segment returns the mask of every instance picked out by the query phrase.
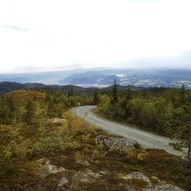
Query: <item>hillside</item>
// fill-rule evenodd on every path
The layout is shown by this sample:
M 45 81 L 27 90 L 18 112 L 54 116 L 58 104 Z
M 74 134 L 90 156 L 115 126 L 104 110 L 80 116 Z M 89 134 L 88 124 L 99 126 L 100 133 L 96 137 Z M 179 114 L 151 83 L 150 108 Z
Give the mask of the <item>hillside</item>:
M 0 74 L 0 82 L 7 81 L 21 83 L 37 83 L 49 85 L 53 84 L 62 85 L 71 85 L 83 87 L 96 87 L 103 88 L 112 85 L 114 79 L 116 79 L 118 83 L 123 86 L 127 86 L 129 85 L 137 87 L 181 87 L 182 84 L 185 84 L 186 87 L 190 89 L 191 87 L 191 70 L 181 69 L 163 69 L 157 68 L 159 69 L 106 69 L 84 70 L 77 70 L 53 72 L 48 72 L 21 74 Z
M 150 149 L 143 149 L 137 142 L 108 134 L 101 130 L 97 129 L 92 125 L 87 123 L 82 119 L 78 118 L 67 110 L 78 105 L 79 101 L 82 104 L 93 104 L 92 96 L 88 95 L 84 97 L 78 96 L 69 96 L 59 91 L 55 92 L 43 89 L 35 90 L 19 90 L 0 95 L 0 190 L 7 191 L 26 191 L 26 189 L 32 191 L 59 191 L 63 190 L 72 191 L 126 191 L 130 190 L 137 191 L 142 191 L 146 189 L 154 191 L 174 190 L 178 191 L 189 190 L 190 186 L 190 170 L 185 167 L 185 161 L 179 157 L 174 156 L 167 153 L 162 150 Z
M 62 91 L 67 92 L 73 88 L 73 90 L 77 92 L 81 92 L 86 91 L 86 89 L 81 87 L 69 85 L 62 85 L 64 86 L 56 85 L 47 85 L 36 83 L 22 83 L 24 84 L 13 82 L 0 82 L 0 93 L 3 93 L 17 90 L 24 89 L 43 89 L 57 91 Z M 94 90 L 94 88 L 89 88 L 88 91 Z
M 40 89 L 54 91 L 60 91 L 66 93 L 67 93 L 72 90 L 74 92 L 78 94 L 81 93 L 86 93 L 91 94 L 95 92 L 106 92 L 109 90 L 111 90 L 111 86 L 110 86 L 103 88 L 89 87 L 88 89 L 86 86 L 86 88 L 78 86 L 70 85 L 47 85 L 35 83 L 24 83 L 24 84 L 13 82 L 0 82 L 0 93 L 4 93 L 13 91 L 17 90 L 26 89 L 24 90 L 31 89 Z M 132 87 L 132 89 L 137 90 L 142 90 L 146 88 L 141 87 Z M 118 86 L 120 90 L 124 90 L 127 89 L 127 86 L 122 86 L 120 85 Z

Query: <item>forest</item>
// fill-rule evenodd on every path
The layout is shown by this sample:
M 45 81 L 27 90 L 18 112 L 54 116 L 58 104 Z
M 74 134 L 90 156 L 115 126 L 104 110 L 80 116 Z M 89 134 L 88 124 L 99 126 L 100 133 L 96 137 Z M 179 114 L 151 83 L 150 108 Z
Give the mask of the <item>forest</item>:
M 185 154 L 188 161 L 188 167 L 191 168 L 191 92 L 185 89 L 183 84 L 181 89 L 169 88 L 164 89 L 162 88 L 147 89 L 142 91 L 132 91 L 131 87 L 128 87 L 127 90 L 119 91 L 115 80 L 113 87 L 109 95 L 100 95 L 100 103 L 97 107 L 96 112 L 101 114 L 108 118 L 134 125 L 139 128 L 172 138 L 179 140 L 180 141 L 173 145 L 176 149 L 180 150 L 185 151 L 185 147 L 188 151 Z

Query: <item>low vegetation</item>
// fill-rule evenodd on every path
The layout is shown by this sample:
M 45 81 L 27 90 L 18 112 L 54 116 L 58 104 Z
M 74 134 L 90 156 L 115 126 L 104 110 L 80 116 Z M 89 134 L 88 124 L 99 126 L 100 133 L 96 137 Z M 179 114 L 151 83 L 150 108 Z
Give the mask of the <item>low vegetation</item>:
M 133 185 L 136 190 L 140 190 L 147 185 L 141 180 L 126 181 L 124 178 L 128 174 L 136 171 L 144 173 L 155 184 L 159 181 L 179 186 L 185 190 L 189 190 L 191 185 L 191 171 L 185 167 L 186 163 L 183 159 L 169 154 L 161 150 L 154 150 L 150 149 L 146 150 L 139 148 L 127 151 L 128 153 L 115 151 L 96 143 L 96 136 L 103 135 L 109 136 L 104 132 L 95 128 L 83 120 L 78 118 L 68 111 L 69 108 L 81 104 L 91 104 L 95 102 L 101 101 L 99 108 L 101 112 L 109 103 L 110 98 L 106 94 L 100 95 L 96 94 L 87 96 L 83 95 L 75 95 L 71 90 L 68 95 L 61 92 L 51 92 L 43 90 L 20 90 L 18 91 L 0 95 L 0 190 L 5 191 L 31 191 L 62 190 L 62 189 L 75 191 L 84 190 L 100 190 L 127 190 L 127 185 Z M 120 102 L 120 96 L 118 101 Z

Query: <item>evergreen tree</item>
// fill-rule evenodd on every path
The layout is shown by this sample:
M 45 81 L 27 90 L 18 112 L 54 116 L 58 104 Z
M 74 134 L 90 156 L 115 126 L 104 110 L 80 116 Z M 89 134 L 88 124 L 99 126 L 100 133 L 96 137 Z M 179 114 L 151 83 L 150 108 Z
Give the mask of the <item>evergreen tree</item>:
M 130 86 L 129 85 L 125 93 L 125 98 L 128 103 L 132 98 L 133 96 L 133 93 Z
M 111 94 L 111 103 L 112 105 L 116 105 L 118 102 L 118 89 L 116 80 L 115 78 L 114 83 L 112 87 Z
M 72 86 L 70 92 L 71 90 L 71 96 L 75 96 L 74 95 L 73 87 Z
M 11 98 L 7 98 L 7 105 L 9 109 L 13 112 L 15 111 L 15 107 L 13 102 Z
M 96 104 L 96 106 L 99 102 L 98 94 L 96 90 L 94 93 L 94 104 Z
M 68 91 L 68 98 L 69 98 L 74 95 L 73 87 L 71 87 Z
M 184 84 L 183 84 L 181 88 L 180 95 L 180 105 L 185 104 L 186 98 L 186 92 Z
M 32 125 L 34 122 L 35 108 L 34 103 L 33 102 L 29 100 L 26 105 L 25 109 L 26 109 L 25 117 L 25 121 L 28 125 Z
M 171 144 L 173 145 L 175 149 L 185 152 L 186 150 L 186 154 L 185 154 L 188 164 L 188 168 L 191 169 L 191 102 L 190 104 L 186 104 L 174 109 L 174 110 L 169 121 L 168 122 L 168 129 L 167 127 L 165 128 L 170 137 L 174 138 L 179 141 L 176 141 L 178 142 Z

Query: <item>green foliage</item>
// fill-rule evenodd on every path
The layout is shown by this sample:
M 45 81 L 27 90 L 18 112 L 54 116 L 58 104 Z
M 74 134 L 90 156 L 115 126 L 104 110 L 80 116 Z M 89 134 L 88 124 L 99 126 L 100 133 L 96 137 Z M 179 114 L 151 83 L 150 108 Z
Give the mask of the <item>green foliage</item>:
M 28 125 L 32 125 L 34 122 L 35 111 L 35 107 L 33 102 L 29 100 L 26 105 L 25 110 L 26 108 L 26 114 L 25 112 L 24 120 Z
M 50 152 L 64 151 L 66 149 L 71 149 L 78 147 L 78 144 L 74 141 L 72 137 L 67 135 L 57 135 L 53 134 L 53 135 L 46 136 L 39 139 L 33 146 L 33 152 L 39 152 L 43 153 Z
M 19 122 L 24 122 L 28 125 L 32 125 L 36 124 L 39 118 L 39 114 L 43 116 L 43 118 L 62 117 L 64 112 L 69 108 L 80 105 L 89 104 L 94 104 L 94 97 L 93 93 L 87 96 L 87 93 L 74 93 L 73 88 L 71 88 L 69 92 L 69 96 L 65 93 L 59 91 L 53 92 L 49 90 L 20 90 L 0 95 L 0 124 L 11 124 Z
M 0 152 L 0 179 L 6 178 L 11 172 L 12 170 L 12 153 L 11 151 L 4 148 L 2 148 L 2 150 Z
M 99 97 L 97 91 L 95 91 L 93 100 L 95 105 L 97 105 L 99 102 Z
M 118 89 L 116 81 L 116 80 L 115 78 L 114 83 L 112 87 L 111 94 L 111 98 L 110 102 L 113 106 L 114 105 L 118 103 Z
M 97 111 L 114 119 L 120 120 L 139 125 L 139 127 L 154 131 L 159 133 L 176 137 L 180 142 L 175 146 L 180 149 L 189 147 L 187 140 L 190 136 L 190 112 L 191 94 L 183 89 L 179 90 L 171 89 L 157 92 L 150 90 L 136 92 L 132 91 L 130 87 L 125 91 L 121 91 L 115 86 L 112 92 L 113 96 L 107 93 L 102 94 L 98 91 L 96 96 L 93 91 L 92 94 L 88 95 L 84 93 L 75 94 L 71 93 L 69 97 L 67 93 L 59 92 L 54 92 L 47 90 L 23 90 L 0 95 L 0 190 L 27 190 L 56 190 L 57 182 L 53 185 L 51 181 L 52 176 L 42 179 L 31 173 L 34 167 L 32 165 L 40 158 L 47 158 L 54 162 L 55 165 L 62 166 L 75 171 L 79 171 L 86 166 L 95 170 L 101 167 L 109 172 L 123 172 L 128 173 L 135 171 L 147 172 L 158 177 L 169 181 L 186 188 L 190 186 L 186 181 L 190 176 L 184 167 L 185 161 L 158 150 L 133 150 L 124 155 L 110 152 L 98 145 L 95 147 L 95 137 L 100 134 L 100 130 L 96 130 L 93 126 L 76 117 L 69 112 L 65 112 L 68 108 L 79 105 L 90 104 L 94 104 L 97 99 L 99 100 Z M 108 182 L 106 186 L 98 185 L 97 190 L 103 189 L 108 190 L 116 189 L 108 186 Z M 111 182 L 116 182 L 118 186 L 120 181 L 111 175 L 107 181 Z M 64 118 L 58 123 L 53 123 L 51 118 L 60 118 Z M 110 98 L 115 98 L 114 104 L 113 105 Z M 141 182 L 137 182 L 137 185 L 143 186 Z M 36 170 L 39 172 L 40 168 L 39 165 Z M 89 185 L 88 189 L 92 189 L 92 185 Z M 178 131 L 177 133 L 173 135 L 174 131 Z M 78 186 L 75 190 L 79 190 Z M 43 181 L 49 184 L 46 185 Z
M 172 144 L 175 148 L 184 151 L 188 151 L 185 155 L 188 162 L 189 169 L 191 166 L 191 104 L 191 93 L 185 90 L 184 86 L 180 89 L 167 89 L 162 91 L 154 90 L 148 90 L 136 92 L 132 92 L 129 86 L 126 91 L 116 93 L 116 83 L 114 83 L 113 89 L 110 96 L 112 101 L 103 100 L 98 107 L 97 111 L 110 118 L 134 124 L 141 128 L 156 132 L 160 134 L 174 138 L 178 140 L 176 143 Z M 116 95 L 119 95 L 117 99 L 116 100 Z

